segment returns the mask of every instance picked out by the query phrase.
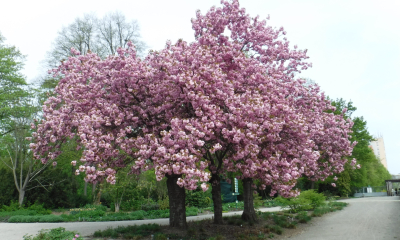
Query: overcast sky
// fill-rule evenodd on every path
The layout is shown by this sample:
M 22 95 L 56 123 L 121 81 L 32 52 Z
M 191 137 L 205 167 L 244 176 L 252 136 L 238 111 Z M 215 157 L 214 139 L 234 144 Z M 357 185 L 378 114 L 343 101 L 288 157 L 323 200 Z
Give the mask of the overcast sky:
M 300 49 L 308 49 L 308 54 L 313 65 L 311 69 L 303 72 L 301 76 L 312 79 L 319 84 L 324 92 L 332 98 L 343 98 L 347 101 L 351 100 L 358 109 L 354 115 L 363 116 L 367 120 L 369 131 L 375 135 L 382 135 L 384 139 L 389 173 L 396 174 L 400 173 L 400 49 L 400 1 L 396 0 L 243 0 L 239 2 L 252 16 L 259 15 L 264 19 L 270 14 L 271 19 L 267 23 L 272 26 L 278 27 L 283 26 L 292 45 L 297 44 Z M 167 39 L 175 41 L 181 38 L 187 41 L 194 40 L 190 19 L 195 17 L 195 10 L 200 9 L 204 14 L 212 5 L 219 6 L 220 0 L 147 0 L 114 0 L 110 1 L 96 0 L 55 0 L 48 1 L 38 0 L 12 1 L 1 1 L 0 31 L 7 39 L 6 43 L 17 46 L 28 58 L 23 72 L 30 82 L 45 72 L 42 65 L 46 52 L 50 50 L 58 31 L 86 13 L 95 13 L 100 17 L 109 12 L 117 10 L 121 12 L 129 19 L 137 19 L 141 28 L 142 40 L 152 49 L 162 49 Z

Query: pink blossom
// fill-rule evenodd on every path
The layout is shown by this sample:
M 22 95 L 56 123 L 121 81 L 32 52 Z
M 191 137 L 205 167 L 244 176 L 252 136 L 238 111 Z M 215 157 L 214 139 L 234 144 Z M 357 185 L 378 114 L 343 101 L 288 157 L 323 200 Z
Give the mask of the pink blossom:
M 332 186 L 335 187 L 336 187 L 336 184 L 335 183 L 331 183 Z
M 76 161 L 71 161 L 71 165 L 73 166 L 76 166 Z

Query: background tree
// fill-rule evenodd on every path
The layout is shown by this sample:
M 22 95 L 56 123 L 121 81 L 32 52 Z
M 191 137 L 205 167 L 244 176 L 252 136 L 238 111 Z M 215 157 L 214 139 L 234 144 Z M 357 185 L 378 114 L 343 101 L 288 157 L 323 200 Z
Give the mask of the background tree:
M 19 194 L 18 203 L 22 205 L 27 191 L 31 189 L 27 187 L 34 181 L 38 181 L 38 177 L 51 162 L 44 165 L 38 165 L 38 160 L 34 159 L 30 150 L 29 147 L 31 132 L 30 126 L 33 122 L 39 109 L 38 105 L 34 103 L 33 97 L 19 97 L 17 102 L 11 104 L 10 109 L 12 109 L 11 113 L 6 121 L 3 120 L 0 124 L 1 129 L 6 129 L 7 134 L 3 135 L 0 139 L 1 154 L 1 158 L 4 164 L 12 171 L 15 185 Z M 42 186 L 44 185 L 39 182 Z
M 0 122 L 10 117 L 14 113 L 20 111 L 18 107 L 22 105 L 16 105 L 21 97 L 24 97 L 28 95 L 24 88 L 27 85 L 23 76 L 20 71 L 23 67 L 23 63 L 24 57 L 18 49 L 14 46 L 8 46 L 4 44 L 5 38 L 0 34 Z M 0 131 L 0 135 L 2 135 L 13 129 L 6 129 L 2 128 Z
M 115 55 L 118 47 L 126 47 L 127 42 L 130 41 L 134 43 L 139 54 L 143 54 L 146 47 L 143 41 L 140 40 L 140 29 L 137 21 L 135 20 L 128 22 L 123 14 L 119 12 L 107 13 L 102 19 L 93 14 L 86 14 L 80 18 L 76 18 L 73 23 L 61 29 L 58 33 L 58 35 L 53 43 L 53 48 L 48 52 L 46 61 L 47 67 L 54 68 L 71 56 L 71 48 L 78 50 L 81 54 L 85 54 L 89 51 L 95 53 L 103 59 L 110 55 Z
M 370 142 L 375 138 L 368 132 L 367 123 L 362 117 L 352 117 L 352 115 L 357 109 L 351 101 L 346 102 L 343 98 L 332 101 L 332 104 L 336 109 L 332 111 L 327 111 L 338 115 L 343 114 L 345 119 L 352 118 L 353 123 L 351 137 L 350 141 L 358 143 L 354 146 L 350 159 L 356 158 L 360 168 L 355 168 L 349 163 L 344 166 L 344 171 L 336 176 L 337 178 L 337 188 L 334 188 L 330 185 L 336 181 L 331 176 L 325 181 L 317 181 L 315 188 L 322 192 L 326 191 L 343 196 L 347 196 L 348 194 L 352 193 L 358 188 L 364 187 L 369 185 L 374 186 L 383 186 L 386 179 L 390 179 L 390 175 L 386 168 L 382 165 L 380 161 L 369 147 Z M 301 184 L 304 189 L 313 188 L 313 181 L 303 180 Z

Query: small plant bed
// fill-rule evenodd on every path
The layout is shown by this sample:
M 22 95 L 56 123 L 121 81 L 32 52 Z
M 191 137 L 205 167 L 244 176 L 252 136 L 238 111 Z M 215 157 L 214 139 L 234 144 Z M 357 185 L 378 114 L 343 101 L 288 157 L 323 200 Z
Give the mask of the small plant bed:
M 71 231 L 66 231 L 65 228 L 59 227 L 61 228 L 57 228 L 49 230 L 41 230 L 38 235 L 34 236 L 30 235 L 25 235 L 23 239 L 26 240 L 83 240 L 83 238 L 79 236 L 79 234 L 75 232 Z
M 222 225 L 215 225 L 212 220 L 205 220 L 194 222 L 189 222 L 186 230 L 179 229 L 166 226 L 161 226 L 154 224 L 148 225 L 121 227 L 95 232 L 91 239 L 95 240 L 116 239 L 138 239 L 148 240 L 152 239 L 157 240 L 180 240 L 178 239 L 187 240 L 254 240 L 275 238 L 285 233 L 285 229 L 296 229 L 299 225 L 308 223 L 313 217 L 317 217 L 330 212 L 343 209 L 347 204 L 340 202 L 330 202 L 311 211 L 300 211 L 296 213 L 290 213 L 288 210 L 280 212 L 258 212 L 258 222 L 246 222 L 241 219 L 240 215 L 236 216 L 224 217 Z

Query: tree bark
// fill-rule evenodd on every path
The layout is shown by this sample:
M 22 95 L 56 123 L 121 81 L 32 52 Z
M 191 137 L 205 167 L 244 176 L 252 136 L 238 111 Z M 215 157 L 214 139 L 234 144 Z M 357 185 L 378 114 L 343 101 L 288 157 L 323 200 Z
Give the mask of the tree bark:
M 187 227 L 186 219 L 185 198 L 185 189 L 176 184 L 179 177 L 182 177 L 179 175 L 167 175 L 167 184 L 169 200 L 170 214 L 169 221 L 170 227 L 177 227 L 186 229 Z
M 22 206 L 24 198 L 25 193 L 25 189 L 20 189 L 19 192 L 19 206 Z
M 120 208 L 120 203 L 115 203 L 115 211 L 116 213 L 119 212 Z
M 223 224 L 222 213 L 222 208 L 221 189 L 220 178 L 218 174 L 212 174 L 212 178 L 211 178 L 210 182 L 212 185 L 212 197 L 214 209 L 214 224 Z
M 244 221 L 255 222 L 257 221 L 257 216 L 254 208 L 253 199 L 252 189 L 253 179 L 251 178 L 246 178 L 242 180 L 243 184 L 244 211 L 241 217 Z

